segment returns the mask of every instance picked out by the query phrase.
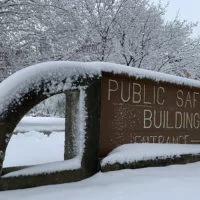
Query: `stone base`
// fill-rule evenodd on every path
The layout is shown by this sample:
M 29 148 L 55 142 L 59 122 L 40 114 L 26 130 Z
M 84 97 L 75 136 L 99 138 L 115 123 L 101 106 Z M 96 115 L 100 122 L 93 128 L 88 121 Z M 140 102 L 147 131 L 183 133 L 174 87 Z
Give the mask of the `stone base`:
M 156 157 L 155 159 L 151 160 L 144 160 L 136 161 L 128 163 L 122 163 L 106 164 L 105 166 L 101 167 L 101 171 L 104 172 L 119 170 L 124 169 L 133 169 L 149 167 L 154 167 L 165 166 L 175 164 L 185 164 L 200 161 L 200 153 L 198 154 L 186 154 L 178 156 L 169 157 L 165 158 L 161 157 Z
M 35 187 L 45 185 L 58 184 L 72 182 L 79 181 L 85 178 L 87 178 L 85 174 L 82 169 L 79 169 L 75 170 L 69 170 L 47 174 L 34 175 L 22 176 L 5 178 L 1 178 L 0 181 L 0 191 L 6 190 L 21 189 Z

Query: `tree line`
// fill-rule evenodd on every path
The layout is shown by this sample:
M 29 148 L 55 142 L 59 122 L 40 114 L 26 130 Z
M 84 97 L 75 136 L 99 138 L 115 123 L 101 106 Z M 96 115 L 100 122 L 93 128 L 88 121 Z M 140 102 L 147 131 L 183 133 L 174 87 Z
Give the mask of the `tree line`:
M 167 7 L 160 4 L 156 5 L 152 4 L 149 0 L 0 0 L 0 59 L 1 65 L 0 70 L 8 75 L 21 68 L 35 63 L 52 60 L 94 61 L 105 61 L 123 64 L 134 67 L 148 69 L 195 78 L 198 78 L 198 70 L 200 63 L 200 39 L 191 37 L 192 31 L 197 24 L 179 20 L 177 16 L 173 21 L 166 21 L 164 17 Z

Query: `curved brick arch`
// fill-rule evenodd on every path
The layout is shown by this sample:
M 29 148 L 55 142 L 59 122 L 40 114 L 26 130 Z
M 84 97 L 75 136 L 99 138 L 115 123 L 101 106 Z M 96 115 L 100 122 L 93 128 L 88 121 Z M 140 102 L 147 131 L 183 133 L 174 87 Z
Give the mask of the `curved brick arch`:
M 100 86 L 100 79 L 98 75 L 92 77 L 85 73 L 79 74 L 78 76 L 73 74 L 68 73 L 70 66 L 65 70 L 65 74 L 60 75 L 60 73 L 51 73 L 51 79 L 44 79 L 46 74 L 48 77 L 49 71 L 44 72 L 39 80 L 37 77 L 37 81 L 32 81 L 28 85 L 28 90 L 24 91 L 21 92 L 18 99 L 12 97 L 10 101 L 5 104 L 7 109 L 2 109 L 2 112 L 0 114 L 0 174 L 2 173 L 3 161 L 4 161 L 5 153 L 8 144 L 14 130 L 17 125 L 22 118 L 29 110 L 42 101 L 54 95 L 66 92 L 68 90 L 77 89 L 81 86 L 86 86 L 85 89 L 86 94 L 85 103 L 87 110 L 88 115 L 87 120 L 90 126 L 86 126 L 85 132 L 90 134 L 94 131 L 95 127 L 91 128 L 91 119 L 93 122 L 94 126 L 98 125 L 99 118 L 99 107 L 93 108 L 91 101 L 95 101 L 94 105 L 96 105 L 97 100 L 100 104 L 100 98 L 99 94 Z M 92 168 L 93 172 L 97 170 L 97 162 Z M 82 166 L 88 162 L 87 159 L 85 161 L 82 157 Z M 89 117 L 95 113 L 96 117 Z M 98 142 L 95 138 L 96 147 Z M 16 88 L 20 87 L 20 85 L 16 85 Z M 87 150 L 87 140 L 85 144 Z M 89 140 L 88 144 L 92 142 Z M 24 80 L 25 83 L 28 80 Z M 34 74 L 32 80 L 35 76 Z M 31 77 L 29 74 L 29 78 Z M 23 83 L 23 81 L 20 82 Z M 83 153 L 86 154 L 86 152 Z

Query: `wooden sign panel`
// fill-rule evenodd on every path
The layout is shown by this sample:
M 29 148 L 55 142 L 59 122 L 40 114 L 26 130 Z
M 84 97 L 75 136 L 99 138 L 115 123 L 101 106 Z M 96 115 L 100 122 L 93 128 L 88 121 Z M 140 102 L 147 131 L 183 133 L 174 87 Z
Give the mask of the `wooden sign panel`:
M 164 82 L 157 82 L 150 79 L 138 79 L 124 75 L 116 75 L 109 73 L 103 73 L 102 80 L 101 120 L 100 143 L 100 156 L 103 157 L 116 147 L 123 144 L 132 143 L 160 143 L 193 144 L 200 143 L 200 89 L 193 87 L 180 85 Z

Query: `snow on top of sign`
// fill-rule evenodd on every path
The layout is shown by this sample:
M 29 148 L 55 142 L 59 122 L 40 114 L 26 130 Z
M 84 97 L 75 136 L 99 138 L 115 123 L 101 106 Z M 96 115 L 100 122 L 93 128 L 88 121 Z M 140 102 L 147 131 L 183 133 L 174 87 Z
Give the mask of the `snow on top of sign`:
M 161 144 L 141 143 L 135 143 L 133 144 L 128 144 L 122 145 L 113 150 L 109 155 L 102 160 L 101 165 L 104 166 L 107 164 L 111 164 L 118 163 L 122 164 L 123 163 L 130 163 L 135 161 L 148 160 L 153 160 L 159 157 L 162 158 L 167 158 L 175 156 L 179 156 L 185 154 L 199 154 L 200 152 L 200 145 L 190 144 Z
M 15 101 L 20 101 L 20 97 L 27 93 L 30 89 L 34 87 L 39 90 L 38 86 L 41 81 L 50 82 L 51 88 L 49 94 L 53 93 L 60 88 L 64 90 L 70 89 L 72 81 L 71 78 L 82 76 L 88 75 L 92 77 L 96 75 L 101 76 L 102 72 L 112 72 L 116 74 L 126 74 L 130 76 L 134 76 L 137 78 L 145 78 L 152 79 L 156 81 L 161 81 L 198 87 L 200 87 L 200 82 L 198 81 L 166 74 L 148 70 L 135 68 L 117 64 L 112 63 L 94 62 L 81 62 L 59 61 L 52 61 L 38 64 L 25 68 L 15 73 L 9 77 L 0 84 L 0 114 L 6 110 L 10 102 Z M 66 79 L 65 83 L 62 83 L 62 79 Z
M 41 164 L 30 167 L 16 171 L 9 173 L 1 177 L 4 178 L 13 177 L 22 176 L 43 174 L 47 174 L 49 173 L 62 171 L 69 170 L 73 170 L 80 169 L 81 167 L 81 158 L 78 156 L 74 158 L 69 160 L 63 161 L 54 162 L 50 163 Z

